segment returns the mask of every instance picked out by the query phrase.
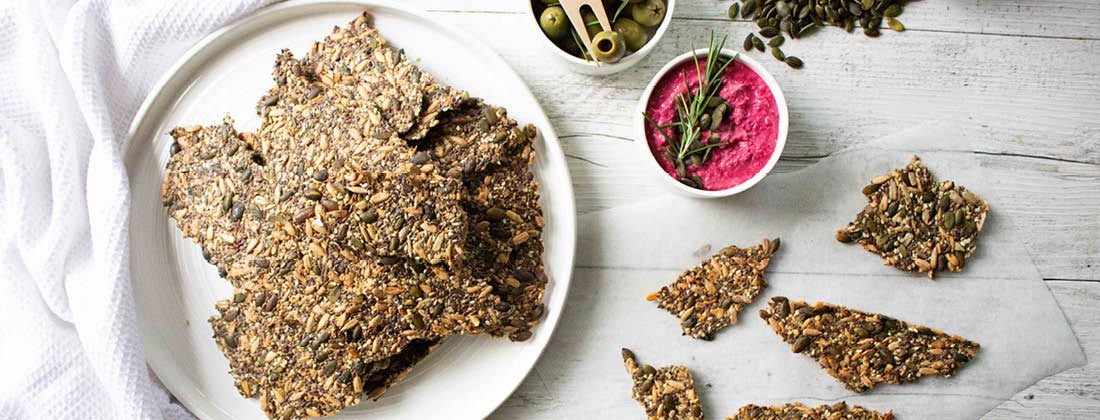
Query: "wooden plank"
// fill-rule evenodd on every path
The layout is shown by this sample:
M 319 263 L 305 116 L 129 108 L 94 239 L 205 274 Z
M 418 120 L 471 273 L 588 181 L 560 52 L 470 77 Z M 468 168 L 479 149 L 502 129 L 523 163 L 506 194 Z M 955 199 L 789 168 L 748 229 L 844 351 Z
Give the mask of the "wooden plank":
M 1100 19 L 1100 3 L 1093 0 L 1047 0 L 1040 2 L 1025 0 L 956 0 L 952 1 L 915 1 L 908 4 L 900 18 L 909 30 L 918 31 L 951 32 L 980 34 L 1086 39 L 1100 39 L 1100 30 L 1097 23 Z M 417 3 L 429 11 L 513 13 L 526 13 L 527 1 L 441 0 L 430 0 Z M 679 19 L 703 19 L 727 21 L 727 10 L 732 0 L 681 0 L 675 4 L 674 16 Z
M 1095 311 L 1100 298 L 1100 282 L 1069 282 L 1055 281 L 1048 284 L 1062 308 L 1079 339 L 1089 362 L 1086 366 L 1070 370 L 1043 380 L 1004 403 L 983 418 L 989 420 L 1016 419 L 1095 419 L 1100 411 L 1100 384 L 1097 380 L 1100 376 L 1100 312 Z
M 995 180 L 997 201 L 1004 211 L 1015 223 L 1019 223 L 1034 260 L 1045 278 L 1100 280 L 1100 165 L 1094 165 L 1000 155 L 987 155 L 980 159 Z

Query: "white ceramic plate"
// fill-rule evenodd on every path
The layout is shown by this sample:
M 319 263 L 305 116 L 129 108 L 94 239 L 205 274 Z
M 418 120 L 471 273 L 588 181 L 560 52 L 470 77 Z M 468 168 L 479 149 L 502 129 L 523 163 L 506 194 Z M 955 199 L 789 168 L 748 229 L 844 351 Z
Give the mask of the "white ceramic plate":
M 575 212 L 570 180 L 560 145 L 544 113 L 521 79 L 492 51 L 473 38 L 452 31 L 420 13 L 387 1 L 302 1 L 274 5 L 211 35 L 186 54 L 158 85 L 143 106 L 131 129 L 125 155 L 132 191 L 131 226 L 131 271 L 138 310 L 140 332 L 150 366 L 172 393 L 201 419 L 263 419 L 257 400 L 243 399 L 234 388 L 226 361 L 215 345 L 207 319 L 214 313 L 214 303 L 229 296 L 231 288 L 202 257 L 198 247 L 182 237 L 163 211 L 160 190 L 170 144 L 169 130 L 176 125 L 217 123 L 228 112 L 242 131 L 256 129 L 258 122 L 253 105 L 272 83 L 270 75 L 276 53 L 286 47 L 302 57 L 313 41 L 323 39 L 335 25 L 344 25 L 364 10 L 370 11 L 381 34 L 441 80 L 506 108 L 514 119 L 535 124 L 540 132 L 536 173 L 543 186 L 542 205 L 546 218 L 544 259 L 549 279 L 546 294 L 547 315 L 527 342 L 518 343 L 481 337 L 451 337 L 378 401 L 366 401 L 333 417 L 337 418 L 468 419 L 487 417 L 522 381 L 547 344 L 562 309 L 570 280 L 575 242 Z

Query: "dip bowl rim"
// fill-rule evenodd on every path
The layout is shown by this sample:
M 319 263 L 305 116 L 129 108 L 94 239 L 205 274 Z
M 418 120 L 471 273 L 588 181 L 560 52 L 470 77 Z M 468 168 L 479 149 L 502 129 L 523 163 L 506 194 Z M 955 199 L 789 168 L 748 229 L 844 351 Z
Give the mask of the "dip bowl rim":
M 641 159 L 649 163 L 644 164 L 662 180 L 661 182 L 680 194 L 700 198 L 721 198 L 731 196 L 747 190 L 754 186 L 770 173 L 777 163 L 785 147 L 789 128 L 789 113 L 785 96 L 776 79 L 758 62 L 750 57 L 728 48 L 723 48 L 720 53 L 724 56 L 733 56 L 735 61 L 739 61 L 760 76 L 768 87 L 776 103 L 779 119 L 779 123 L 775 147 L 767 163 L 751 178 L 729 188 L 718 190 L 708 190 L 693 188 L 685 185 L 668 174 L 660 164 L 650 148 L 646 131 L 647 122 L 643 116 L 656 86 L 673 68 L 689 60 L 694 56 L 706 56 L 708 49 L 700 48 L 679 55 L 671 60 L 655 74 L 643 92 L 636 109 L 634 123 L 637 148 Z
M 526 12 L 534 25 L 528 25 L 535 37 L 540 38 L 539 44 L 552 55 L 556 56 L 560 62 L 573 72 L 589 75 L 608 75 L 617 73 L 632 67 L 643 60 L 648 54 L 654 50 L 657 44 L 664 36 L 672 22 L 676 0 L 663 0 L 666 8 L 663 21 L 657 28 L 654 34 L 641 49 L 625 56 L 617 62 L 597 64 L 572 55 L 563 50 L 544 34 L 539 24 L 539 17 L 535 13 L 535 7 L 532 0 L 523 0 L 527 2 Z

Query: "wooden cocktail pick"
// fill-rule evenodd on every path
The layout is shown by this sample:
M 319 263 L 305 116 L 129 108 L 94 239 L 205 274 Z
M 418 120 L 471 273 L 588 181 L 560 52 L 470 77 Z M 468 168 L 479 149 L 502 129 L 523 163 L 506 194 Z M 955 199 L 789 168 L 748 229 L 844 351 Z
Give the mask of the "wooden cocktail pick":
M 586 25 L 583 19 L 581 12 L 582 7 L 587 5 L 591 8 L 604 31 L 608 31 L 612 30 L 611 24 L 601 0 L 559 0 L 560 5 L 563 9 L 578 35 L 582 39 L 584 46 L 587 50 L 590 57 L 599 65 L 599 61 L 592 52 L 593 48 L 591 40 L 587 35 Z

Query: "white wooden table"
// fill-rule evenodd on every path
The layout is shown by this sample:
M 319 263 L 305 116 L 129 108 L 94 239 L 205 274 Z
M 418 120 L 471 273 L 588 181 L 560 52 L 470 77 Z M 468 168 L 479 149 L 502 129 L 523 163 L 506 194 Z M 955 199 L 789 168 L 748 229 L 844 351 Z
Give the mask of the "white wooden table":
M 959 121 L 983 127 L 989 140 L 975 153 L 997 179 L 998 211 L 1025 226 L 1033 258 L 1067 316 L 1089 359 L 1089 364 L 1040 381 L 988 414 L 985 419 L 1092 419 L 1100 417 L 1100 251 L 1100 0 L 924 0 L 911 3 L 900 18 L 909 30 L 901 34 L 887 30 L 876 40 L 830 28 L 785 45 L 783 50 L 806 61 L 803 71 L 790 70 L 766 54 L 754 54 L 777 77 L 789 100 L 791 134 L 777 171 L 792 171 L 812 163 L 840 149 L 931 120 Z M 631 159 L 633 109 L 647 81 L 672 57 L 706 41 L 709 31 L 729 35 L 735 47 L 755 25 L 744 21 L 731 22 L 725 15 L 731 0 L 679 0 L 670 30 L 655 51 L 639 65 L 618 75 L 595 77 L 572 74 L 533 41 L 525 0 L 424 0 L 416 3 L 442 20 L 485 40 L 521 74 L 551 117 L 569 161 L 580 214 L 647 199 L 666 193 Z M 535 417 L 570 397 L 544 395 L 539 370 L 554 368 L 541 363 L 518 391 L 494 415 L 495 419 Z M 624 390 L 608 390 L 609 398 L 623 397 Z

